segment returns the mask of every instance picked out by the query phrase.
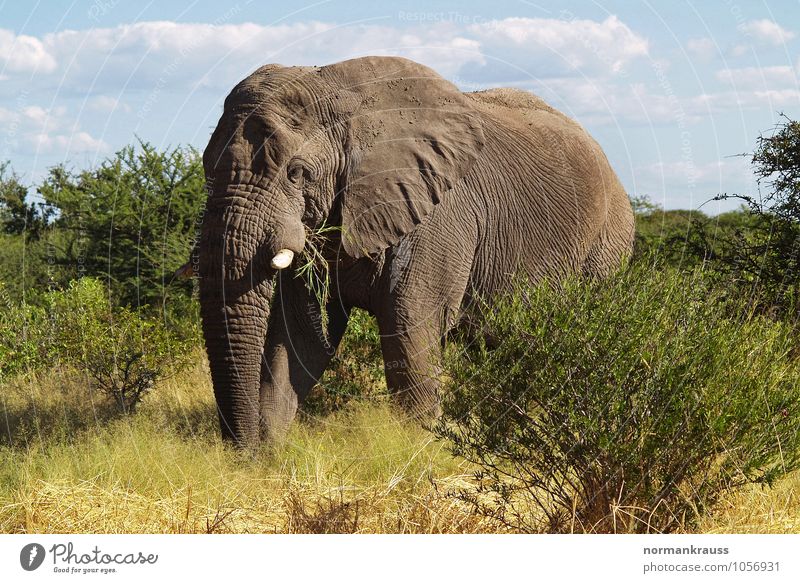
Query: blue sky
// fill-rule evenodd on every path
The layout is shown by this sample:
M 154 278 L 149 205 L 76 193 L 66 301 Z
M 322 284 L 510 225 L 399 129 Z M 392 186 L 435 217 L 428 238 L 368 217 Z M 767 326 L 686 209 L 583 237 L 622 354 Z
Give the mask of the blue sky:
M 120 0 L 13 2 L 0 0 L 0 153 L 27 182 L 37 182 L 53 164 L 64 163 L 76 169 L 96 165 L 137 136 L 160 147 L 189 143 L 202 150 L 221 111 L 222 101 L 234 83 L 263 63 L 323 64 L 366 54 L 397 54 L 423 62 L 468 91 L 509 85 L 529 89 L 584 124 L 602 145 L 630 194 L 645 195 L 669 208 L 698 207 L 720 192 L 754 193 L 756 189 L 747 159 L 736 155 L 753 150 L 757 137 L 780 121 L 779 113 L 800 119 L 800 4 L 797 0 L 686 2 L 415 1 L 393 2 L 250 2 L 166 1 L 124 2 Z M 709 202 L 702 208 L 712 213 L 725 208 Z

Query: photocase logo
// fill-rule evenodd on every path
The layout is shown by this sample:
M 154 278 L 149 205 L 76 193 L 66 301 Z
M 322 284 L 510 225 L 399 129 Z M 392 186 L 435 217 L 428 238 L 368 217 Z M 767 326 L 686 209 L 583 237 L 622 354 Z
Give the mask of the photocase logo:
M 37 543 L 30 543 L 23 547 L 20 553 L 20 563 L 23 569 L 27 571 L 33 571 L 40 567 L 45 558 L 45 550 L 43 546 Z

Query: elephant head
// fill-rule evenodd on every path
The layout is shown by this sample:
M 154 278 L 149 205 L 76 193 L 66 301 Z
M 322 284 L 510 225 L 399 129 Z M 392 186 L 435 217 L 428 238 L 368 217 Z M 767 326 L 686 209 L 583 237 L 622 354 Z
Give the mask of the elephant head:
M 294 259 L 303 252 L 307 231 L 324 223 L 341 225 L 341 253 L 354 259 L 379 253 L 413 229 L 469 169 L 484 144 L 480 122 L 459 90 L 428 68 L 403 59 L 367 57 L 318 68 L 270 65 L 260 68 L 237 85 L 225 99 L 224 110 L 203 156 L 209 196 L 198 248 L 202 324 L 223 436 L 241 445 L 256 445 L 268 420 L 261 415 L 260 374 L 275 274 L 280 270 L 291 270 Z

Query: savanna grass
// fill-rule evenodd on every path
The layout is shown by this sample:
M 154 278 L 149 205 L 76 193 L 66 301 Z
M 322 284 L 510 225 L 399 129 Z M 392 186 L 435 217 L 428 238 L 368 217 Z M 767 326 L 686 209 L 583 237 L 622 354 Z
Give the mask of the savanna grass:
M 218 437 L 216 414 L 206 366 L 199 363 L 195 368 L 158 386 L 132 418 L 93 415 L 90 396 L 80 378 L 56 373 L 4 387 L 0 424 L 5 438 L 0 449 L 0 532 L 182 532 L 186 533 L 273 532 L 482 532 L 489 522 L 472 515 L 447 492 L 470 485 L 464 462 L 448 455 L 428 432 L 404 419 L 385 404 L 355 403 L 312 424 L 297 423 L 281 453 L 242 454 L 223 446 Z M 23 438 L 18 431 L 21 426 L 32 427 Z M 43 413 L 46 423 L 35 421 Z
M 793 329 L 781 323 L 749 315 L 702 282 L 669 272 L 665 275 L 628 274 L 609 283 L 542 288 L 526 296 L 516 312 L 494 309 L 505 329 L 498 347 L 451 345 L 461 364 L 449 366 L 446 398 L 452 420 L 454 398 L 463 410 L 462 425 L 494 439 L 485 459 L 464 448 L 467 459 L 453 456 L 430 432 L 407 420 L 386 401 L 374 322 L 364 313 L 355 313 L 340 353 L 317 392 L 317 401 L 294 427 L 283 450 L 244 455 L 221 444 L 208 368 L 200 352 L 193 356 L 193 368 L 156 384 L 134 416 L 121 418 L 81 372 L 58 367 L 8 379 L 0 387 L 0 532 L 406 532 L 635 531 L 647 512 L 651 529 L 696 532 L 800 532 L 797 472 L 781 478 L 796 465 L 796 354 Z M 577 497 L 567 489 L 563 504 L 547 494 L 560 470 L 570 480 L 593 478 L 583 493 L 605 492 L 608 497 Z M 501 483 L 513 485 L 537 475 L 540 483 L 512 491 L 508 502 L 487 484 L 487 459 L 505 472 Z M 534 423 L 525 428 L 509 422 L 522 417 L 499 416 L 483 425 L 464 425 L 501 411 L 510 395 Z M 551 458 L 532 458 L 535 442 L 525 451 L 513 439 L 544 431 Z M 540 407 L 532 416 L 524 406 L 549 394 L 551 410 Z M 647 493 L 667 493 L 658 504 L 648 507 Z M 508 463 L 508 453 L 521 454 L 521 464 Z

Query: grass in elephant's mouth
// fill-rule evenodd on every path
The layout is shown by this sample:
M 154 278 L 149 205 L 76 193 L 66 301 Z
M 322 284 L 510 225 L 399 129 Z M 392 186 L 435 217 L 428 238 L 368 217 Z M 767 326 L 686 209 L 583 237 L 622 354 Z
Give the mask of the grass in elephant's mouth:
M 296 271 L 298 277 L 303 278 L 309 290 L 322 308 L 328 303 L 330 288 L 330 268 L 328 260 L 324 255 L 325 247 L 334 233 L 340 233 L 341 227 L 334 225 L 327 225 L 323 223 L 320 227 L 313 229 L 306 228 L 306 242 L 300 257 Z M 326 324 L 327 313 L 323 308 L 322 313 L 323 323 Z
M 447 492 L 469 486 L 471 470 L 420 427 L 402 421 L 384 404 L 357 403 L 312 424 L 297 424 L 281 454 L 245 457 L 222 447 L 217 436 L 216 414 L 206 366 L 198 357 L 198 366 L 158 387 L 134 419 L 108 421 L 101 405 L 87 406 L 83 380 L 60 372 L 3 387 L 0 416 L 0 532 L 165 532 L 170 533 L 291 532 L 503 532 L 498 525 L 474 515 Z M 772 491 L 753 490 L 739 493 L 721 504 L 717 512 L 702 519 L 700 529 L 711 532 L 797 532 L 800 528 L 800 502 L 795 494 L 800 484 L 800 477 L 792 476 Z

